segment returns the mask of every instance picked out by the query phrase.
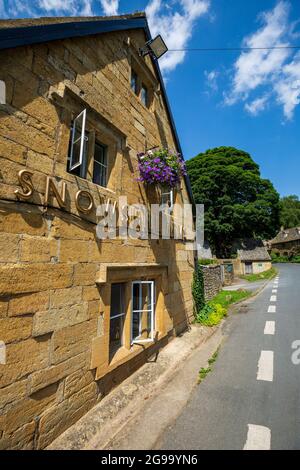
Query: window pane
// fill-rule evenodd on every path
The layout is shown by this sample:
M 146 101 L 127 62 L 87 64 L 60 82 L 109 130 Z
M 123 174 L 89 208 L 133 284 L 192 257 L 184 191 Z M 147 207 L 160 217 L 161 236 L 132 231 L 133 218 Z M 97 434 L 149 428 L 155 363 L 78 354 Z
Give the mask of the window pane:
M 132 69 L 131 78 L 131 87 L 132 91 L 136 94 L 138 94 L 138 78 L 136 73 Z
M 140 293 L 139 295 L 140 289 L 140 284 L 133 284 L 133 310 L 139 310 L 140 308 Z
M 103 145 L 96 143 L 95 144 L 94 161 L 93 178 L 93 182 L 101 186 L 106 187 L 107 183 L 107 153 L 106 149 Z
M 139 337 L 140 335 L 140 314 L 137 312 L 133 312 L 132 319 L 132 338 L 135 339 Z
M 154 296 L 151 294 L 154 294 L 154 284 L 149 281 L 145 282 L 141 282 L 133 283 L 133 296 L 132 303 L 133 301 L 132 322 L 132 339 L 141 341 L 149 339 L 152 335 L 155 326 L 152 322 L 152 310 L 154 316 Z
M 168 205 L 170 207 L 172 206 L 173 200 L 173 195 L 171 190 L 170 192 L 164 193 L 162 193 L 161 198 L 161 205 Z
M 124 314 L 125 312 L 125 301 L 124 303 L 125 284 L 112 284 L 111 289 L 111 318 L 117 315 Z
M 141 100 L 143 104 L 147 107 L 148 107 L 148 90 L 143 84 L 141 91 Z
M 124 320 L 124 316 L 120 317 L 114 318 L 111 318 L 110 323 L 110 352 L 113 352 L 122 346 L 123 342 L 123 332 Z
M 75 166 L 75 164 L 79 163 L 80 159 L 81 142 L 80 138 L 79 140 L 76 140 L 77 134 L 79 134 L 76 129 L 75 134 L 75 138 L 73 146 L 73 149 L 72 162 Z

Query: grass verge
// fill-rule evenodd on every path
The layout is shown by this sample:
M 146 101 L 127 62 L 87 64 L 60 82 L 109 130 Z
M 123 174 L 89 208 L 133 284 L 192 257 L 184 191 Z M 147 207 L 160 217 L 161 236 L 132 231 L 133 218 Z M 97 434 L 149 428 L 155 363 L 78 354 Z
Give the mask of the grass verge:
M 225 290 L 221 291 L 216 295 L 212 301 L 213 302 L 219 304 L 220 304 L 225 308 L 229 306 L 229 305 L 240 301 L 247 298 L 251 296 L 251 291 L 250 291 L 243 289 L 238 289 L 240 290 L 233 291 L 229 291 Z
M 206 326 L 214 326 L 220 323 L 222 319 L 226 316 L 229 305 L 233 304 L 247 298 L 251 296 L 251 292 L 247 290 L 242 289 L 235 291 L 228 291 L 224 290 L 218 293 L 211 301 L 207 302 L 202 310 L 196 314 L 196 322 Z
M 272 267 L 272 268 L 268 270 L 258 274 L 254 274 L 244 275 L 240 276 L 241 278 L 246 280 L 249 282 L 255 282 L 261 280 L 266 280 L 271 279 L 277 275 L 278 271 L 276 268 Z

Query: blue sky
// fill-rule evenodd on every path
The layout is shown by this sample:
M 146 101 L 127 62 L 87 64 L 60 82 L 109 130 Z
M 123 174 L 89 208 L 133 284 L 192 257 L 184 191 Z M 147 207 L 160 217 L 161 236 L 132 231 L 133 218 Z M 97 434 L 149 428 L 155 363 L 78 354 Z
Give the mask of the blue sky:
M 190 158 L 209 148 L 225 145 L 235 146 L 249 152 L 260 166 L 263 177 L 269 178 L 281 195 L 300 194 L 300 50 L 278 49 L 270 51 L 259 50 L 244 52 L 170 52 L 160 61 L 185 158 Z M 129 0 L 0 0 L 0 17 L 16 17 L 66 15 L 91 15 L 125 13 L 146 9 L 153 34 L 162 33 L 170 49 L 205 47 L 251 47 L 300 45 L 300 0 Z

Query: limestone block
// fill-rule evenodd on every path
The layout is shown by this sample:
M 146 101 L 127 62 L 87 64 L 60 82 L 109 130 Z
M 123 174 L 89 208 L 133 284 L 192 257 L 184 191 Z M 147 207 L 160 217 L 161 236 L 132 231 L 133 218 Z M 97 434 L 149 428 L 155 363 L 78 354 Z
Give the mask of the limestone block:
M 51 290 L 50 297 L 50 304 L 51 308 L 58 308 L 70 305 L 78 304 L 81 302 L 82 296 L 82 287 L 78 286 L 79 287 L 72 287 L 65 289 L 60 289 L 52 291 Z M 83 298 L 83 300 L 88 300 L 84 298 Z
M 56 257 L 57 251 L 57 242 L 56 240 L 44 237 L 25 237 L 21 240 L 20 247 L 20 262 L 50 262 L 52 256 Z
M 29 147 L 34 151 L 44 153 L 49 156 L 52 156 L 54 151 L 54 143 L 52 139 L 44 133 L 27 125 L 27 124 L 13 115 L 8 115 L 1 111 L 0 114 L 0 135 L 9 139 L 19 144 L 24 146 Z
M 56 385 L 53 385 L 37 393 L 32 397 L 27 397 L 22 399 L 16 404 L 9 405 L 8 409 L 6 413 L 6 423 L 5 430 L 8 434 L 17 429 L 37 418 L 46 407 L 55 402 L 55 398 L 57 387 Z
M 21 295 L 14 298 L 11 298 L 9 302 L 8 313 L 9 316 L 18 316 L 26 314 L 32 314 L 38 311 L 43 311 L 47 309 L 49 305 L 49 292 L 37 292 L 37 293 Z
M 77 355 L 83 352 L 89 352 L 91 348 L 91 341 L 93 337 L 96 337 L 97 333 L 97 319 L 93 320 L 69 327 L 64 328 L 54 332 L 51 342 L 51 362 L 55 364 Z
M 44 98 L 38 95 L 38 90 L 35 91 L 23 83 L 16 81 L 14 89 L 13 100 L 12 105 L 17 109 L 21 110 L 42 122 L 53 128 L 55 128 L 59 120 L 55 106 L 48 101 Z
M 46 368 L 32 373 L 28 378 L 28 390 L 29 396 L 40 390 L 46 387 L 59 381 L 63 378 L 73 373 L 79 369 L 86 368 L 87 362 L 87 353 L 83 353 L 79 355 L 71 358 L 59 364 L 52 366 Z
M 48 341 L 44 340 L 38 341 L 34 339 L 29 339 L 16 343 L 8 344 L 6 348 L 6 365 L 0 365 L 0 381 L 2 388 L 26 376 L 32 372 L 44 367 L 46 367 L 49 361 L 49 346 Z
M 52 309 L 46 312 L 39 312 L 35 314 L 33 322 L 33 331 L 32 333 L 34 337 L 40 336 L 63 328 L 67 326 L 71 326 L 80 323 L 85 322 L 88 318 L 88 305 L 85 301 L 85 303 L 76 304 L 71 306 L 66 306 L 60 309 Z
M 95 283 L 97 279 L 97 273 L 99 268 L 99 264 L 87 263 L 79 263 L 74 266 L 74 276 L 73 285 L 75 286 L 80 285 L 84 286 L 95 285 Z
M 19 244 L 20 237 L 18 235 L 7 233 L 0 233 L 0 262 L 15 262 L 18 260 Z
M 0 318 L 2 318 L 7 316 L 8 308 L 9 303 L 8 300 L 2 299 L 0 299 Z
M 51 158 L 49 158 L 45 155 L 40 154 L 36 152 L 29 150 L 28 152 L 26 166 L 31 170 L 39 171 L 48 175 L 52 175 L 53 171 L 54 160 Z
M 66 216 L 60 216 L 62 217 L 55 216 L 52 222 L 51 229 L 51 236 L 58 238 L 67 239 L 78 239 L 87 240 L 94 239 L 95 235 L 95 228 L 89 224 L 83 221 L 77 222 L 75 223 L 73 219 L 69 218 L 67 220 Z
M 24 204 L 24 212 L 21 212 L 19 204 L 14 205 L 13 207 L 7 204 L 0 203 L 0 232 L 7 233 L 17 233 L 22 234 L 44 236 L 47 230 L 47 229 L 45 220 L 41 214 L 31 207 L 26 206 L 26 210 Z M 1 149 L 1 142 L 0 147 Z
M 65 262 L 76 262 L 84 263 L 89 261 L 89 242 L 85 240 L 61 240 L 60 247 L 60 261 L 64 263 Z
M 93 301 L 89 301 L 88 304 L 88 313 L 89 319 L 98 318 L 100 314 L 101 308 L 101 301 L 99 300 L 95 300 Z
M 10 343 L 14 341 L 20 341 L 26 339 L 30 337 L 32 332 L 32 317 L 23 317 L 19 318 L 15 317 L 13 318 L 0 318 L 0 338 L 6 344 Z
M 42 55 L 35 55 L 34 59 L 33 68 L 33 72 L 41 78 L 49 81 L 49 83 L 53 84 L 61 82 L 65 79 L 64 74 L 55 69 L 52 65 L 48 63 Z
M 90 367 L 91 370 L 96 368 L 106 366 L 108 358 L 107 357 L 107 349 L 108 347 L 107 338 L 103 337 L 97 337 L 92 340 L 91 358 L 91 362 Z
M 87 412 L 97 401 L 98 392 L 96 383 L 91 383 L 78 392 L 73 394 L 68 400 L 63 401 L 60 405 L 51 407 L 43 413 L 39 422 L 38 447 L 40 449 L 45 447 L 51 443 L 55 438 Z
M 95 286 L 85 286 L 87 287 L 83 287 L 82 296 L 83 301 L 88 301 L 99 300 L 100 296 L 99 289 Z
M 0 409 L 4 407 L 6 405 L 17 400 L 19 400 L 26 396 L 27 392 L 27 379 L 26 379 L 14 383 L 6 387 L 2 388 L 1 387 L 0 400 Z
M 29 422 L 31 423 L 26 424 L 20 428 L 9 434 L 4 433 L 0 441 L 0 450 L 34 450 L 34 439 L 35 429 L 36 425 L 34 421 Z
M 64 393 L 64 397 L 65 399 L 78 392 L 87 386 L 94 381 L 94 374 L 90 371 L 85 371 L 81 369 L 68 376 L 65 380 Z
M 20 265 L 4 266 L 0 272 L 0 295 L 9 295 L 13 294 L 40 291 L 51 289 L 63 288 L 71 286 L 73 270 L 71 265 L 59 264 L 49 264 L 33 263 L 29 265 Z
M 7 159 L 24 165 L 26 161 L 26 156 L 27 152 L 26 148 L 1 136 L 0 139 L 0 157 L 6 158 Z

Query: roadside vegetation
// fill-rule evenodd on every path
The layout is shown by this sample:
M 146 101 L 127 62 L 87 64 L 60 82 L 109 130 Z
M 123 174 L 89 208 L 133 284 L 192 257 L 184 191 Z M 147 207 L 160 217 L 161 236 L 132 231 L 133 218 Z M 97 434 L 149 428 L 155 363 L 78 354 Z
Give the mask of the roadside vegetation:
M 205 302 L 204 287 L 203 271 L 200 263 L 199 262 L 195 271 L 192 286 L 192 291 L 195 309 L 195 322 L 207 326 L 214 326 L 220 323 L 223 318 L 227 315 L 229 305 L 233 304 L 250 296 L 252 293 L 246 290 L 229 291 L 223 290 L 216 295 L 212 300 Z
M 208 361 L 208 367 L 206 368 L 201 368 L 199 372 L 198 379 L 198 384 L 202 383 L 201 382 L 207 375 L 209 373 L 212 371 L 212 366 L 215 362 L 218 356 L 219 352 L 219 347 Z
M 199 259 L 198 261 L 200 265 L 210 265 L 217 264 L 218 262 L 218 260 L 213 258 L 202 258 L 204 259 Z
M 288 257 L 290 256 L 286 256 L 280 255 L 276 253 L 271 253 L 272 262 L 275 263 L 300 263 L 300 254 L 295 255 Z
M 272 267 L 272 268 L 268 270 L 257 274 L 253 274 L 245 275 L 240 276 L 241 278 L 246 280 L 250 282 L 256 282 L 256 281 L 272 279 L 274 277 L 275 277 L 278 272 L 276 268 Z

